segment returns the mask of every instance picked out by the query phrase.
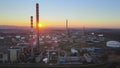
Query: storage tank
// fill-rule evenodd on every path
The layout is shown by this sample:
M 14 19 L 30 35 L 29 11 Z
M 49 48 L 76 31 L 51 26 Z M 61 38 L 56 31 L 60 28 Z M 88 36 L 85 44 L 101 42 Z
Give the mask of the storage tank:
M 106 44 L 107 47 L 120 47 L 120 42 L 118 41 L 108 41 Z

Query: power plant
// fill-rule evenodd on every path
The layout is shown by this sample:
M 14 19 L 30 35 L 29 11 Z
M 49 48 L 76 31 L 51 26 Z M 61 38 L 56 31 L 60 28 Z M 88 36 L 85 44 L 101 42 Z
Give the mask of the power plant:
M 77 68 L 82 68 L 82 67 L 86 68 L 93 67 L 106 68 L 106 63 L 108 59 L 107 57 L 109 57 L 109 51 L 107 51 L 107 47 L 106 47 L 106 51 L 102 49 L 105 49 L 105 47 L 104 43 L 105 43 L 107 38 L 104 37 L 103 34 L 98 34 L 96 33 L 95 35 L 90 32 L 85 31 L 85 27 L 79 30 L 80 29 L 76 29 L 70 28 L 68 19 L 64 20 L 64 29 L 60 30 L 62 29 L 49 30 L 49 29 L 44 32 L 43 32 L 40 30 L 42 25 L 40 26 L 41 23 L 39 21 L 39 3 L 35 3 L 35 6 L 37 7 L 33 7 L 37 10 L 34 10 L 36 14 L 35 13 L 35 18 L 33 20 L 33 16 L 30 16 L 28 22 L 29 20 L 29 30 L 27 29 L 28 32 L 27 32 L 23 30 L 23 33 L 18 34 L 21 31 L 19 30 L 18 30 L 19 32 L 17 33 L 7 33 L 8 35 L 3 36 L 2 34 L 5 32 L 1 33 L 0 38 L 0 46 L 1 44 L 0 51 L 0 63 L 4 63 L 5 64 L 0 64 L 0 67 L 6 67 L 6 66 L 10 67 L 27 68 L 38 68 L 42 67 L 49 68 Z M 108 47 L 115 47 L 116 44 L 116 47 L 120 47 L 120 43 L 115 41 L 108 41 L 107 44 Z M 34 20 L 36 17 L 36 21 L 35 23 L 36 25 L 34 29 Z M 101 45 L 103 46 L 101 47 L 97 47 Z M 3 48 L 4 46 L 4 50 L 2 51 L 1 51 Z M 6 49 L 7 47 L 7 51 Z

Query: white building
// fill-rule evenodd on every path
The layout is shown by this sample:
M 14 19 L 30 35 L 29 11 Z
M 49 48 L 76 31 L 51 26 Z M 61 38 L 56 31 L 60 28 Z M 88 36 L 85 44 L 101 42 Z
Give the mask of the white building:
M 10 55 L 10 61 L 13 62 L 17 61 L 18 56 L 19 58 L 19 53 L 20 49 L 16 48 L 11 48 L 9 49 Z
M 0 52 L 0 62 L 3 63 L 9 62 L 8 61 L 8 54 L 3 52 Z
M 7 51 L 8 47 L 6 46 L 0 46 L 0 63 L 4 63 L 8 62 L 9 58 L 8 49 Z

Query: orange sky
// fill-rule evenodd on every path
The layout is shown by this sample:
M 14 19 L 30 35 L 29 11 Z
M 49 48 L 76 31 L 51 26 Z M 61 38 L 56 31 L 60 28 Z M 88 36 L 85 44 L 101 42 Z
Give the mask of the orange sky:
M 40 19 L 40 23 L 41 21 L 44 25 L 44 27 L 65 27 L 65 22 L 67 18 L 69 22 L 69 27 L 75 27 L 80 28 L 84 26 L 87 27 L 95 27 L 116 28 L 120 28 L 120 4 L 120 0 L 68 0 L 70 1 L 64 0 L 39 0 L 41 1 L 33 0 L 0 0 L 0 25 L 6 25 L 23 26 L 30 26 L 30 16 L 33 16 L 34 18 L 34 24 L 36 20 L 35 17 L 36 17 L 35 6 L 36 2 L 38 2 L 40 6 L 40 12 L 39 10 Z

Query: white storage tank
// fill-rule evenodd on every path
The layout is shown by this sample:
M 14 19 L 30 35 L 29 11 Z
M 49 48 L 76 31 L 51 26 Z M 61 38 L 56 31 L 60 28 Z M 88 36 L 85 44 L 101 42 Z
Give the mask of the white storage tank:
M 108 41 L 106 44 L 107 47 L 120 47 L 120 42 L 118 41 Z

